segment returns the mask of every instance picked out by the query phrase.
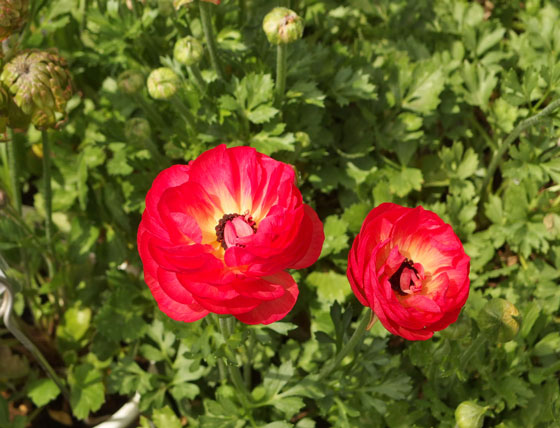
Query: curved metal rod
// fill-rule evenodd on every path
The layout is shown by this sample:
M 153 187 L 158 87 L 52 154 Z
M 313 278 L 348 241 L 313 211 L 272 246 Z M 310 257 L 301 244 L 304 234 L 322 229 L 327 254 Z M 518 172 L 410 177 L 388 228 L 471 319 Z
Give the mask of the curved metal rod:
M 12 334 L 35 358 L 39 364 L 58 387 L 66 399 L 69 401 L 70 395 L 68 390 L 63 382 L 58 376 L 55 371 L 40 351 L 30 339 L 22 332 L 17 323 L 17 321 L 12 312 L 13 306 L 13 288 L 4 272 L 8 265 L 0 255 L 0 296 L 3 295 L 3 299 L 0 305 L 0 318 L 2 318 L 6 327 Z

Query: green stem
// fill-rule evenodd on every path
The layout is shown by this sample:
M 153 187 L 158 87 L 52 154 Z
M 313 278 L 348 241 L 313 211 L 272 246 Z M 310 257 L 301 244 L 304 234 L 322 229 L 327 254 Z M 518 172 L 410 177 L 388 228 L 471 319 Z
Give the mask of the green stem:
M 45 222 L 47 245 L 50 253 L 54 255 L 52 244 L 53 227 L 52 218 L 52 196 L 51 181 L 50 142 L 48 136 L 47 131 L 42 131 L 42 140 L 43 162 L 43 174 L 44 196 L 45 218 Z
M 254 330 L 250 330 L 249 342 L 245 347 L 246 353 L 245 351 L 246 357 L 244 362 L 243 373 L 244 379 L 246 387 L 250 390 L 251 389 L 252 371 L 252 366 L 253 350 L 255 346 L 255 335 Z
M 276 93 L 279 99 L 283 98 L 286 86 L 287 60 L 287 44 L 279 44 L 277 47 L 277 58 L 276 81 Z
M 238 27 L 241 28 L 245 25 L 246 17 L 246 9 L 247 11 L 246 4 L 246 0 L 239 0 L 239 8 L 238 23 Z
M 206 83 L 197 65 L 195 64 L 196 65 L 188 66 L 187 69 L 190 75 L 191 75 L 197 87 L 199 88 L 200 92 L 204 94 L 206 91 Z
M 10 178 L 12 190 L 12 195 L 13 205 L 18 215 L 21 216 L 22 212 L 22 205 L 20 189 L 19 184 L 19 165 L 16 152 L 16 146 L 14 132 L 10 129 L 7 143 L 7 147 L 9 167 Z
M 224 75 L 222 70 L 220 61 L 218 56 L 216 39 L 215 38 L 212 25 L 210 5 L 206 2 L 199 0 L 199 5 L 201 21 L 203 29 L 211 60 L 212 66 L 220 80 L 224 80 Z
M 560 99 L 557 99 L 550 104 L 538 113 L 520 122 L 516 127 L 507 137 L 495 153 L 487 170 L 481 189 L 481 193 L 482 193 L 479 204 L 479 210 L 490 193 L 489 188 L 495 172 L 497 168 L 502 161 L 504 155 L 510 146 L 519 136 L 523 131 L 541 121 L 546 116 L 550 114 L 560 106 Z
M 185 105 L 181 99 L 178 95 L 174 95 L 170 100 L 175 107 L 186 121 L 191 129 L 193 135 L 196 135 L 196 124 L 194 115 L 191 112 Z
M 231 380 L 236 389 L 245 397 L 249 397 L 249 392 L 245 386 L 239 367 L 230 363 L 226 362 L 227 367 L 230 375 Z M 231 357 L 235 358 L 235 354 L 229 346 L 227 341 L 230 336 L 230 323 L 228 319 L 220 316 L 219 321 L 219 327 L 225 342 L 226 342 L 226 348 Z
M 335 370 L 346 356 L 350 354 L 361 340 L 367 330 L 368 325 L 373 322 L 372 317 L 374 316 L 371 310 L 369 308 L 363 312 L 360 320 L 353 334 L 349 340 L 340 350 L 331 364 L 325 365 L 318 375 L 318 380 L 323 380 L 327 378 L 333 370 Z

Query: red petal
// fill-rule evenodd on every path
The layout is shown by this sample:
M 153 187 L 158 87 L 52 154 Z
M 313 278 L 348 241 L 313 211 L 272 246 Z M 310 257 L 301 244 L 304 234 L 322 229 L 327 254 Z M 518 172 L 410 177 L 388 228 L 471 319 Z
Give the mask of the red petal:
M 278 299 L 262 302 L 254 309 L 248 312 L 234 315 L 240 321 L 247 324 L 269 324 L 282 319 L 289 313 L 295 304 L 299 293 L 297 285 L 291 276 L 285 272 L 281 272 L 277 274 L 261 278 L 262 281 L 280 285 L 285 289 L 285 294 Z

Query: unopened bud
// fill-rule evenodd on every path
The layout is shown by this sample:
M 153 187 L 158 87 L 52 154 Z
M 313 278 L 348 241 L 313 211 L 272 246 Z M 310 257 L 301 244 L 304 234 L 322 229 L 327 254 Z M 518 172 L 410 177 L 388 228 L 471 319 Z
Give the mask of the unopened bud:
M 519 311 L 513 304 L 506 300 L 499 298 L 495 298 L 485 304 L 477 318 L 477 322 L 481 330 L 488 339 L 499 342 L 506 342 L 513 339 L 517 334 L 519 330 L 519 323 L 517 319 L 519 315 Z
M 267 14 L 263 21 L 263 29 L 270 43 L 278 45 L 291 43 L 301 38 L 303 34 L 304 24 L 303 19 L 290 9 L 282 7 L 277 7 Z
M 117 84 L 120 91 L 127 94 L 131 95 L 136 93 L 140 91 L 144 85 L 145 80 L 144 76 L 140 71 L 136 70 L 127 70 L 120 74 L 117 79 Z
M 176 10 L 177 9 L 178 11 L 179 8 L 183 6 L 187 6 L 192 3 L 193 3 L 194 0 L 173 0 L 173 4 Z M 220 4 L 220 0 L 201 0 L 207 2 L 212 3 L 216 5 Z
M 458 428 L 482 428 L 484 420 L 484 415 L 489 407 L 483 407 L 479 405 L 473 401 L 464 401 L 457 407 L 455 411 L 455 415 L 456 423 Z
M 174 47 L 174 56 L 175 60 L 182 64 L 186 66 L 190 66 L 198 63 L 201 59 L 204 53 L 204 49 L 201 43 L 195 38 L 191 36 L 187 36 L 178 40 Z
M 25 23 L 27 19 L 29 10 L 29 0 L 0 0 L 0 41 L 7 39 L 12 34 L 19 30 Z
M 148 77 L 147 84 L 148 92 L 152 98 L 163 100 L 173 97 L 179 88 L 180 82 L 179 78 L 173 70 L 165 67 L 161 67 L 152 71 Z
M 144 141 L 150 138 L 151 134 L 151 127 L 148 121 L 144 118 L 139 117 L 137 118 L 133 118 L 128 120 L 125 125 L 125 135 L 127 139 L 132 142 L 140 140 L 140 141 Z

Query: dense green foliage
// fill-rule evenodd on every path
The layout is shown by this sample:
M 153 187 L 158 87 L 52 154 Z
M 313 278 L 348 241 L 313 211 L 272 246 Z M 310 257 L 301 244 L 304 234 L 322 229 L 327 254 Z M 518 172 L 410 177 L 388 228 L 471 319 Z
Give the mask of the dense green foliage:
M 501 157 L 495 157 L 507 137 L 522 120 L 536 114 L 560 96 L 560 4 L 551 0 L 506 1 L 426 0 L 291 0 L 291 7 L 305 19 L 304 37 L 287 48 L 288 71 L 285 97 L 275 95 L 276 46 L 269 45 L 260 25 L 273 5 L 267 0 L 225 0 L 218 6 L 210 4 L 224 78 L 219 80 L 206 51 L 197 73 L 172 59 L 175 41 L 190 34 L 205 43 L 197 4 L 175 10 L 170 0 L 131 2 L 112 0 L 35 1 L 30 23 L 22 35 L 22 48 L 56 48 L 68 60 L 78 93 L 69 103 L 70 120 L 58 130 L 49 131 L 53 154 L 54 252 L 46 250 L 39 131 L 15 134 L 23 192 L 23 217 L 15 211 L 5 144 L 0 144 L 0 252 L 11 267 L 8 274 L 19 283 L 15 309 L 20 322 L 70 388 L 70 407 L 34 360 L 5 329 L 0 329 L 0 427 L 47 426 L 50 418 L 82 420 L 111 412 L 139 391 L 142 427 L 199 427 L 455 427 L 547 427 L 560 420 L 560 272 L 560 122 L 554 113 L 520 134 Z M 304 200 L 315 208 L 325 225 L 326 240 L 320 260 L 311 268 L 294 273 L 301 291 L 297 305 L 285 320 L 267 327 L 238 325 L 226 344 L 211 318 L 190 324 L 174 322 L 161 313 L 143 281 L 135 237 L 146 193 L 157 173 L 171 164 L 184 163 L 223 141 L 229 146 L 248 145 L 296 167 Z M 433 210 L 454 227 L 471 259 L 471 294 L 458 322 L 426 342 L 407 342 L 375 325 L 364 341 L 327 379 L 317 379 L 317 372 L 350 337 L 362 307 L 353 296 L 345 274 L 348 249 L 368 211 L 385 200 Z M 169 100 L 152 100 L 145 87 L 135 94 L 125 93 L 117 77 L 128 69 L 147 74 L 164 65 L 182 76 L 178 96 Z M 240 395 L 220 377 L 218 362 L 223 356 L 246 371 L 251 397 Z M 513 303 L 504 325 L 491 324 Z M 507 303 L 485 305 L 499 297 Z

